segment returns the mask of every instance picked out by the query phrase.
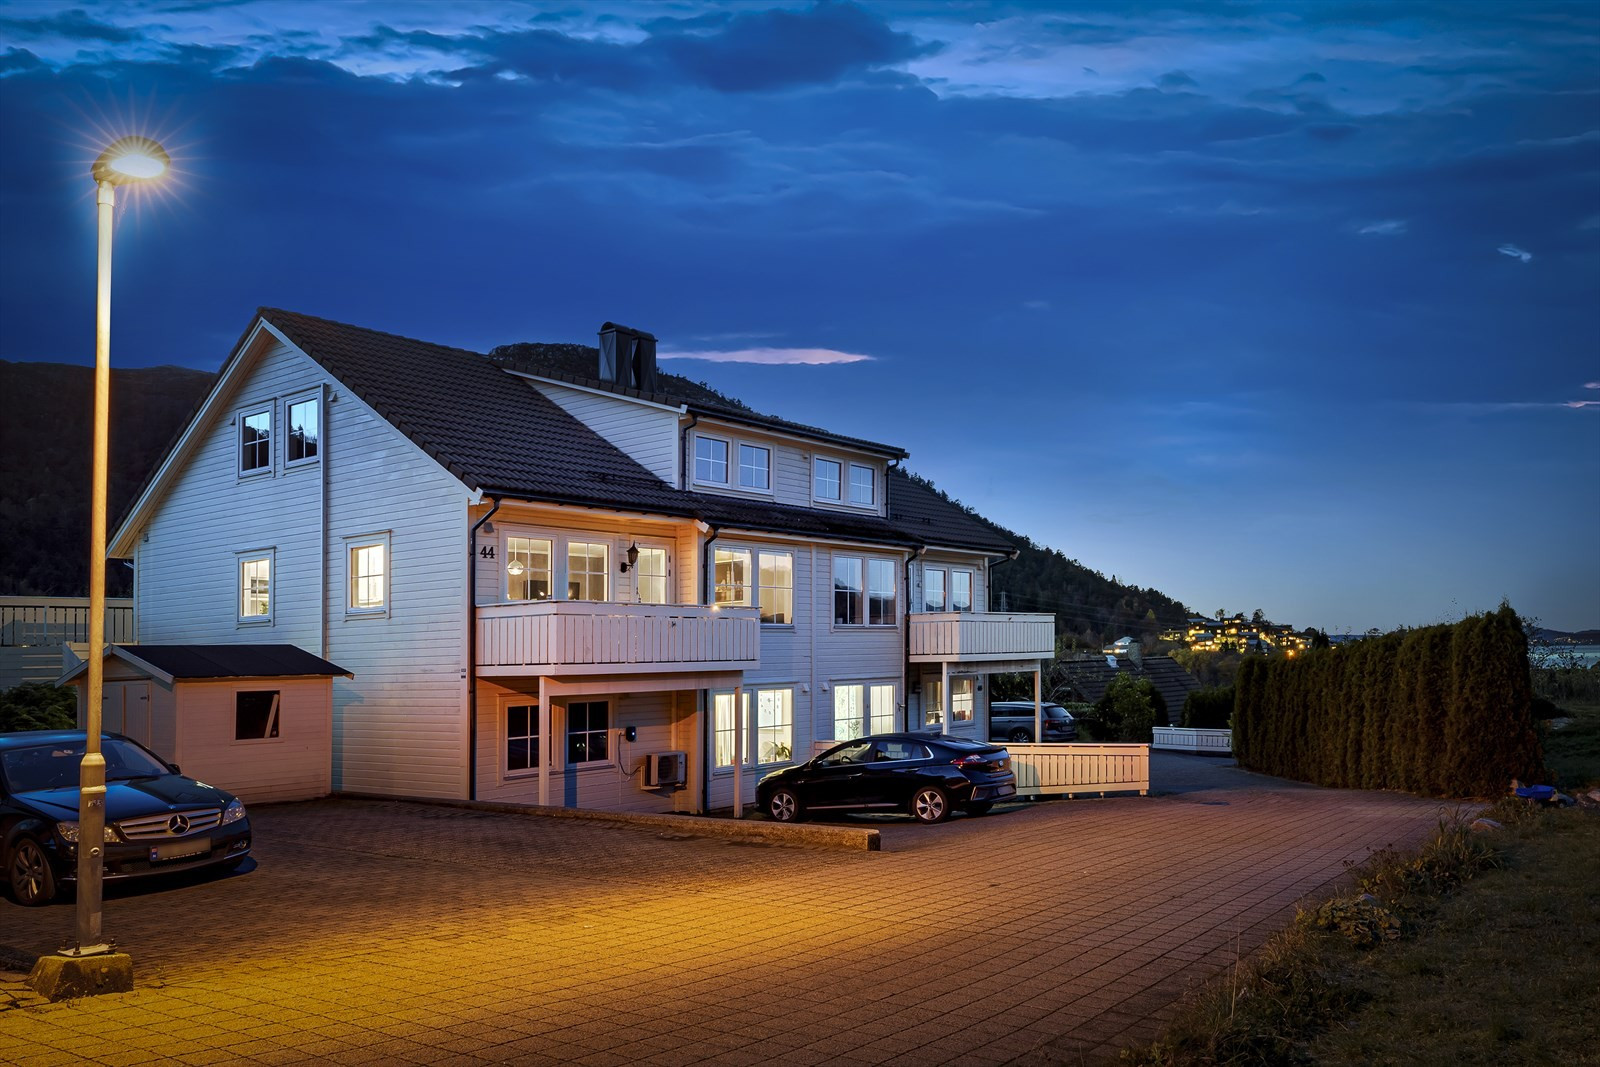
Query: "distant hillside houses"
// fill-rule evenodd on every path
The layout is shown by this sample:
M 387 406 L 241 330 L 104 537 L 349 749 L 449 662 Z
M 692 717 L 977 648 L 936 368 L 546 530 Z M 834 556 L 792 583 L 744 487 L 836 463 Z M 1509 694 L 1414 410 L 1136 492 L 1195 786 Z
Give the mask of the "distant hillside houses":
M 1254 621 L 1241 613 L 1216 619 L 1192 616 L 1187 619 L 1185 628 L 1165 630 L 1159 634 L 1159 640 L 1181 644 L 1193 651 L 1235 651 L 1263 654 L 1283 653 L 1292 656 L 1310 648 L 1312 630 L 1300 631 L 1289 625 L 1277 625 L 1263 621 Z

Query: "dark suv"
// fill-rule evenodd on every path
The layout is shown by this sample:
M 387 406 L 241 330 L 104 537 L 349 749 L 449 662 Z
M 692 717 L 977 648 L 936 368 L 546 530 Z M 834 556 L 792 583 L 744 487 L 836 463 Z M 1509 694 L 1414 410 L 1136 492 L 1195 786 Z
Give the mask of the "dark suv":
M 1035 707 L 1031 701 L 1004 701 L 991 704 L 989 734 L 991 739 L 1018 742 L 1034 741 Z M 1050 742 L 1076 741 L 1078 737 L 1077 727 L 1072 714 L 1059 704 L 1046 703 L 1042 705 L 1043 717 L 1043 741 Z
M 187 777 L 129 738 L 107 733 L 102 738 L 106 783 L 104 847 L 104 877 L 109 880 L 165 873 L 216 864 L 236 865 L 250 853 L 251 831 L 243 803 L 229 793 Z M 79 769 L 87 740 L 84 731 L 28 731 L 0 734 L 0 855 L 13 898 L 22 906 L 48 904 L 63 883 L 76 881 L 79 828 Z

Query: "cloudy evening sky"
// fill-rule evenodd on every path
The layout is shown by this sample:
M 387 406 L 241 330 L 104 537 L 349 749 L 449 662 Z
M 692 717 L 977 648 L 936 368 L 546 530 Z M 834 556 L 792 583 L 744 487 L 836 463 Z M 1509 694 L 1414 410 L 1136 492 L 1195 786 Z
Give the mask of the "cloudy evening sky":
M 257 305 L 274 305 L 477 350 L 519 340 L 590 342 L 607 318 L 653 331 L 679 359 L 666 365 L 772 413 L 907 447 L 914 469 L 997 521 L 1124 581 L 1158 588 L 1202 612 L 1262 608 L 1275 620 L 1342 631 L 1449 620 L 1502 599 L 1558 628 L 1600 627 L 1600 16 L 1592 5 L 1545 3 L 663 3 L 107 2 L 75 5 L 0 0 L 0 359 L 92 363 L 93 195 L 86 170 L 106 134 L 153 132 L 173 149 L 178 180 L 127 205 L 118 227 L 114 363 L 217 368 Z

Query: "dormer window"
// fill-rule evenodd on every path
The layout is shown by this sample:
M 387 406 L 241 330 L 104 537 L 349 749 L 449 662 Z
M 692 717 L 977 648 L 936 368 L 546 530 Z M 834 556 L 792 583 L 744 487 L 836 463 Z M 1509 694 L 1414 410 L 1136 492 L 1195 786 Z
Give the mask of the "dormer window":
M 745 488 L 766 491 L 771 489 L 771 450 L 764 447 L 741 443 L 738 447 L 739 461 L 739 486 Z
M 817 500 L 839 502 L 841 497 L 842 464 L 836 461 L 819 457 L 814 460 L 814 495 Z
M 875 470 L 867 466 L 852 463 L 849 467 L 849 484 L 850 502 L 855 505 L 876 506 L 875 486 Z
M 729 442 L 718 438 L 703 436 L 695 436 L 695 469 L 694 474 L 696 482 L 718 485 L 727 485 L 729 472 Z

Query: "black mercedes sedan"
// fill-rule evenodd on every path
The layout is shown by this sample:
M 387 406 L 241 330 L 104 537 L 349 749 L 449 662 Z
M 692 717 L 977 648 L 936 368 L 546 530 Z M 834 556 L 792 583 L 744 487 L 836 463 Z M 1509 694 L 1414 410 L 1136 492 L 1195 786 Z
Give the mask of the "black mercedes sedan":
M 252 835 L 243 803 L 231 794 L 183 775 L 136 742 L 119 734 L 104 734 L 102 742 L 106 778 L 104 876 L 108 880 L 159 874 L 216 864 L 237 865 L 250 853 Z M 79 771 L 87 735 L 82 731 L 25 731 L 0 734 L 0 853 L 13 899 L 28 907 L 50 902 L 63 884 L 76 881 L 79 837 Z
M 1016 794 L 1009 753 L 1004 748 L 984 742 L 942 735 L 895 733 L 866 736 L 838 744 L 806 763 L 780 770 L 764 778 L 757 787 L 757 801 L 762 811 L 778 822 L 793 822 L 823 811 L 901 811 L 924 823 L 942 822 L 956 806 L 975 816 L 987 813 L 997 800 Z

